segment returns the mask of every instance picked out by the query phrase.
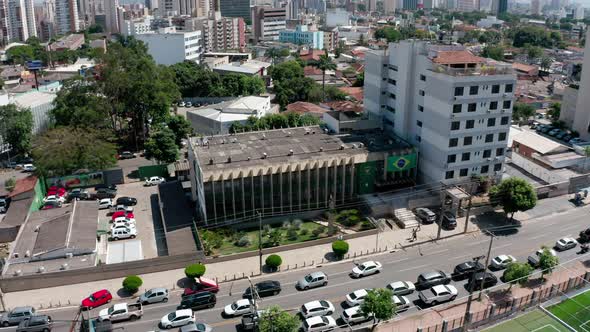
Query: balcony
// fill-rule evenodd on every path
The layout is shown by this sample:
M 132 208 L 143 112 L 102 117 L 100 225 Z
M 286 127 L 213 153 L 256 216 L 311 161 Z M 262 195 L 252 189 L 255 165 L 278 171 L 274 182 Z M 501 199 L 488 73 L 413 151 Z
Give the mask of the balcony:
M 433 62 L 433 67 L 430 71 L 437 73 L 460 77 L 463 76 L 483 76 L 506 75 L 514 75 L 515 73 L 514 69 L 509 65 L 487 65 L 483 64 L 476 67 L 470 68 L 453 68 L 448 66 L 435 64 Z

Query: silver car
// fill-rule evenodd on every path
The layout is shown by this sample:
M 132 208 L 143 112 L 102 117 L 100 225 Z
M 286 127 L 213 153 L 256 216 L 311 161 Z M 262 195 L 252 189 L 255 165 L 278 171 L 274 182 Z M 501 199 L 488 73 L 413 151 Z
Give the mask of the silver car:
M 303 278 L 297 282 L 296 286 L 298 289 L 305 290 L 312 288 L 323 286 L 327 285 L 328 281 L 328 278 L 326 274 L 322 272 L 314 272 L 307 275 Z
M 179 329 L 179 332 L 211 332 L 213 328 L 209 325 L 204 323 L 199 322 L 196 322 L 183 326 Z
M 138 302 L 143 304 L 143 305 L 162 302 L 167 302 L 169 298 L 168 290 L 165 288 L 152 288 L 147 291 L 139 297 Z

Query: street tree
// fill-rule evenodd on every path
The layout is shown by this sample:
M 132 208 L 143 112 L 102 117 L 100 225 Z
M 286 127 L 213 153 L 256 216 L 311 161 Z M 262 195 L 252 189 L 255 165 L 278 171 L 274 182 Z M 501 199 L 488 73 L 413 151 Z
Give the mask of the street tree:
M 184 271 L 187 278 L 193 279 L 197 279 L 201 277 L 205 274 L 206 270 L 206 266 L 200 263 L 197 263 L 186 266 Z
M 509 291 L 514 284 L 518 284 L 522 286 L 528 282 L 529 277 L 533 270 L 533 268 L 527 263 L 514 262 L 509 264 L 503 274 L 502 278 L 504 282 L 510 283 L 510 288 L 508 289 Z
M 369 290 L 364 301 L 361 305 L 360 310 L 365 316 L 373 318 L 373 328 L 381 321 L 390 319 L 395 314 L 396 306 L 392 298 L 393 294 L 391 290 L 384 288 L 379 288 L 377 289 Z
M 483 50 L 482 54 L 484 57 L 491 58 L 495 60 L 502 61 L 504 60 L 504 49 L 500 46 L 493 46 L 489 45 L 491 46 L 486 46 Z
M 559 261 L 558 257 L 552 254 L 549 248 L 545 247 L 542 247 L 542 252 L 539 257 L 539 266 L 541 270 L 541 278 L 544 279 L 544 275 L 551 274 L 554 269 L 558 264 L 559 266 Z
M 553 62 L 551 58 L 546 56 L 542 56 L 541 58 L 540 65 L 541 70 L 545 70 L 546 71 L 550 69 L 552 62 Z
M 34 139 L 31 152 L 37 168 L 37 172 L 44 175 L 53 176 L 61 176 L 73 173 L 78 170 L 87 170 L 94 171 L 109 168 L 116 164 L 116 145 L 111 142 L 113 137 L 107 136 L 103 132 L 90 128 L 59 127 L 49 130 L 42 135 L 38 136 Z
M 557 102 L 551 104 L 549 109 L 547 113 L 552 121 L 558 121 L 560 117 L 561 105 L 561 103 Z
M 512 177 L 502 181 L 499 185 L 493 186 L 489 191 L 491 205 L 501 205 L 507 216 L 510 214 L 509 221 L 512 221 L 515 213 L 519 211 L 526 211 L 535 207 L 537 200 L 537 196 L 533 186 L 525 180 L 520 178 Z
M 178 115 L 173 115 L 167 118 L 166 124 L 169 129 L 174 133 L 175 137 L 175 142 L 178 147 L 182 146 L 181 145 L 182 139 L 186 139 L 191 135 L 193 131 L 190 123 L 185 117 Z
M 179 153 L 179 149 L 176 143 L 176 137 L 173 131 L 168 128 L 161 128 L 154 132 L 145 144 L 145 155 L 147 159 L 153 159 L 161 163 L 169 164 L 177 160 Z
M 299 330 L 299 326 L 300 324 L 299 320 L 296 316 L 289 313 L 278 306 L 274 305 L 263 311 L 259 319 L 258 331 L 263 332 L 295 332 Z
M 325 77 L 326 71 L 333 71 L 337 69 L 337 66 L 329 56 L 327 50 L 325 50 L 325 53 L 321 55 L 317 61 L 313 61 L 311 64 L 312 66 L 321 70 L 322 72 L 322 83 L 323 99 L 325 102 Z
M 527 120 L 535 114 L 535 110 L 531 105 L 518 102 L 514 104 L 513 111 L 513 119 L 517 121 L 519 125 L 519 126 L 524 122 L 529 121 Z
M 4 138 L 5 142 L 9 144 L 12 151 L 17 154 L 24 154 L 29 152 L 31 148 L 32 138 L 33 119 L 32 114 L 29 109 L 22 109 L 13 104 L 9 104 L 4 106 L 0 106 L 0 135 Z

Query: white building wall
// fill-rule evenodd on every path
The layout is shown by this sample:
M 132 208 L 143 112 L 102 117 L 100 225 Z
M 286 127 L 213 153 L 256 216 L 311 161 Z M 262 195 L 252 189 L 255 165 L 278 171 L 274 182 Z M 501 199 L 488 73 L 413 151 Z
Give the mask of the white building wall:
M 577 99 L 577 103 L 573 129 L 579 132 L 581 138 L 586 141 L 590 141 L 590 93 L 580 93 Z M 579 91 L 587 92 L 590 91 L 590 43 L 586 43 L 585 47 Z M 586 34 L 586 40 L 590 40 L 590 28 Z
M 148 47 L 148 51 L 157 64 L 170 65 L 188 60 L 199 63 L 202 55 L 201 40 L 201 31 L 194 31 L 192 32 L 155 33 L 140 34 L 136 35 L 136 38 L 146 43 Z

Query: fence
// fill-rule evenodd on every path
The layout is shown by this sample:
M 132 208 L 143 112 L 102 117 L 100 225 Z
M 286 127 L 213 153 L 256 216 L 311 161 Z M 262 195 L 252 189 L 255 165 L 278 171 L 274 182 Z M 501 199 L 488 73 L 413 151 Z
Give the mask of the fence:
M 548 183 L 555 183 L 557 182 L 568 181 L 560 175 L 554 174 L 554 173 L 516 153 L 511 153 L 511 163 L 515 165 L 536 177 Z
M 138 167 L 138 177 L 141 179 L 150 178 L 148 177 L 157 176 L 167 178 L 171 177 L 170 176 L 168 170 L 168 165 L 164 164 L 160 164 L 162 165 L 151 165 Z

